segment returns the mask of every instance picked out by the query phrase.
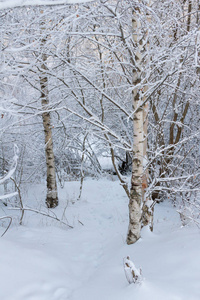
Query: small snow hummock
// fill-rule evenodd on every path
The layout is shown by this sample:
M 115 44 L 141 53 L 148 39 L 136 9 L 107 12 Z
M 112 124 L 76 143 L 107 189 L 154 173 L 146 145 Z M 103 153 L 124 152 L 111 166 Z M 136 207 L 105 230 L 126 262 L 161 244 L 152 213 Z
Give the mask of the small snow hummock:
M 134 283 L 141 283 L 142 281 L 142 270 L 140 269 L 138 270 L 135 266 L 133 262 L 131 261 L 129 256 L 126 257 L 128 258 L 124 258 L 124 268 L 126 277 L 129 284 Z

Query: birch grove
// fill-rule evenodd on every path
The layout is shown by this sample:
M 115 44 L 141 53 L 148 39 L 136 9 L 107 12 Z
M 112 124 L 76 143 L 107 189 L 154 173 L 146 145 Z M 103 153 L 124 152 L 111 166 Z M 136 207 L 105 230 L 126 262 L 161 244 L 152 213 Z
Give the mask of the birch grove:
M 197 215 L 200 207 L 197 197 L 199 190 L 199 120 L 198 115 L 199 103 L 199 5 L 197 1 L 168 1 L 152 1 L 148 3 L 144 1 L 114 0 L 104 1 L 86 1 L 82 4 L 72 1 L 32 1 L 17 1 L 14 7 L 14 1 L 0 2 L 1 16 L 1 105 L 1 176 L 9 166 L 11 154 L 9 150 L 14 142 L 18 144 L 20 152 L 15 181 L 20 178 L 20 183 L 41 182 L 47 177 L 47 206 L 51 208 L 58 205 L 57 187 L 63 187 L 66 180 L 80 180 L 81 186 L 77 198 L 81 201 L 81 194 L 84 187 L 84 177 L 89 176 L 99 177 L 108 173 L 118 180 L 125 192 L 129 202 L 129 224 L 127 238 L 128 245 L 136 242 L 140 237 L 142 226 L 148 226 L 153 229 L 153 210 L 156 203 L 169 198 L 178 208 L 182 217 L 190 209 L 192 218 Z M 111 167 L 106 171 L 100 161 L 109 158 Z

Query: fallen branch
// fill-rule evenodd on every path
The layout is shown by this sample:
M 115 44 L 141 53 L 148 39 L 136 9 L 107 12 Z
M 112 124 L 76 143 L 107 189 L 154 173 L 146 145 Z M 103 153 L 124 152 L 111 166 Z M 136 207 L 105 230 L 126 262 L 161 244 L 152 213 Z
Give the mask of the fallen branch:
M 15 207 L 17 208 L 8 208 L 11 210 L 16 210 L 29 211 L 34 212 L 38 214 L 40 214 L 47 217 L 51 218 L 67 226 L 68 226 L 68 227 L 73 229 L 74 227 L 64 222 L 55 216 L 50 216 L 52 215 L 47 214 L 44 212 L 30 208 L 26 207 L 20 208 Z

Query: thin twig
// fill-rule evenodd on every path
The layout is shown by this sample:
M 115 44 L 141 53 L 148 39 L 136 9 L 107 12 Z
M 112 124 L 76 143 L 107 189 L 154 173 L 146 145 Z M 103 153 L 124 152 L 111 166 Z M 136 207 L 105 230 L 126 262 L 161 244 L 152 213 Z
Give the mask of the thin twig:
M 22 222 L 24 214 L 23 204 L 22 200 L 21 193 L 19 186 L 19 184 L 18 186 L 14 178 L 11 177 L 10 179 L 13 181 L 18 192 L 19 199 L 22 213 L 21 212 L 21 216 L 19 224 L 22 225 Z
M 83 227 L 84 225 L 79 219 L 78 221 Z
M 3 216 L 5 217 L 0 217 L 0 220 L 8 218 L 10 219 L 10 221 L 6 229 L 1 236 L 2 237 L 3 237 L 5 233 L 6 233 L 10 226 L 12 222 L 12 217 L 8 216 Z

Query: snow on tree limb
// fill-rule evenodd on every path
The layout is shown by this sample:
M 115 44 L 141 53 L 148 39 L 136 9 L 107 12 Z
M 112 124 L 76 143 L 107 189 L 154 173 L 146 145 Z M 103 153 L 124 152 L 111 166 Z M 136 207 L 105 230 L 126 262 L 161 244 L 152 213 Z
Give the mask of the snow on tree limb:
M 0 200 L 4 200 L 10 198 L 14 196 L 17 196 L 18 194 L 18 192 L 12 192 L 14 193 L 5 194 L 7 195 L 2 195 L 0 196 Z
M 4 1 L 0 1 L 0 10 L 2 10 L 16 7 L 33 6 L 37 6 L 54 5 L 70 4 L 74 4 L 90 2 L 93 0 L 6 0 Z

